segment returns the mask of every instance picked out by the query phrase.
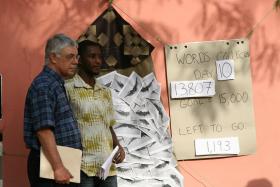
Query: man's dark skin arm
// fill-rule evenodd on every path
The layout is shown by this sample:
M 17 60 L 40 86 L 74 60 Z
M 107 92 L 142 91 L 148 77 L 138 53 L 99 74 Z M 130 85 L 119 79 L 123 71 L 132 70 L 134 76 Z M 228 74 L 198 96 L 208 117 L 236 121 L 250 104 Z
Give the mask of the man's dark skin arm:
M 65 168 L 62 162 L 56 146 L 56 143 L 55 138 L 53 132 L 49 129 L 43 129 L 38 131 L 37 132 L 37 136 L 41 144 L 43 150 L 46 157 L 49 161 L 51 165 L 54 172 L 54 179 L 57 183 L 64 184 L 69 184 L 70 182 L 70 178 L 74 178 L 73 177 L 69 171 Z
M 123 147 L 120 145 L 116 135 L 112 127 L 110 127 L 110 129 L 113 141 L 113 147 L 119 146 L 119 149 L 115 156 L 113 160 L 113 162 L 117 164 L 122 162 L 123 161 L 125 157 L 125 153 Z

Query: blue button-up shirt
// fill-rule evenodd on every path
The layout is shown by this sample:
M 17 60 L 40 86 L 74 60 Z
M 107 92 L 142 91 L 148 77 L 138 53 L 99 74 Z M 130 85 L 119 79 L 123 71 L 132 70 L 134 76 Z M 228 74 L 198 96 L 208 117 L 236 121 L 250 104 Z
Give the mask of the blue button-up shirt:
M 30 87 L 27 94 L 25 103 L 24 118 L 24 139 L 27 147 L 31 149 L 38 150 L 40 149 L 40 143 L 36 135 L 36 132 L 41 129 L 45 129 L 47 128 L 52 130 L 54 134 L 56 140 L 56 144 L 69 147 L 81 149 L 81 136 L 75 119 L 67 98 L 64 86 L 64 81 L 56 72 L 49 68 L 50 67 L 45 66 L 42 72 L 35 78 Z

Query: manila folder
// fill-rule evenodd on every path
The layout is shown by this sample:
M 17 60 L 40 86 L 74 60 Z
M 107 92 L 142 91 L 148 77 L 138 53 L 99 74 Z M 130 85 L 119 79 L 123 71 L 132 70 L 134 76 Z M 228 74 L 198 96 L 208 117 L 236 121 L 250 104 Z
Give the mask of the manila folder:
M 82 152 L 81 150 L 63 146 L 57 146 L 58 151 L 65 168 L 67 168 L 74 178 L 70 179 L 70 182 L 76 183 L 80 183 L 80 172 L 81 164 Z M 51 166 L 45 155 L 42 150 L 42 148 L 41 147 L 40 154 L 40 176 L 41 178 L 54 179 L 54 174 Z

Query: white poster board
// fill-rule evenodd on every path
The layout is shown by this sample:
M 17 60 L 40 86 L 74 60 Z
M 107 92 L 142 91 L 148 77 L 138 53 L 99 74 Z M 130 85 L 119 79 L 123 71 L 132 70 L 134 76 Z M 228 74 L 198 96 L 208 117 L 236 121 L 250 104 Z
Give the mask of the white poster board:
M 197 42 L 174 45 L 166 45 L 165 49 L 170 108 L 171 128 L 175 154 L 178 160 L 191 159 L 197 159 L 217 157 L 224 157 L 236 155 L 247 155 L 255 152 L 256 147 L 255 134 L 255 126 L 253 108 L 252 87 L 250 67 L 250 60 L 249 45 L 247 39 L 238 39 L 236 40 L 227 40 L 203 42 Z M 197 83 L 201 80 L 214 80 L 215 89 L 208 96 L 196 94 L 194 97 L 183 97 L 183 93 L 193 93 L 200 92 L 200 87 L 196 88 L 194 83 L 190 85 L 190 82 Z M 171 97 L 171 93 L 176 93 L 174 89 L 174 83 L 188 82 L 184 84 L 180 84 L 180 93 L 182 97 Z

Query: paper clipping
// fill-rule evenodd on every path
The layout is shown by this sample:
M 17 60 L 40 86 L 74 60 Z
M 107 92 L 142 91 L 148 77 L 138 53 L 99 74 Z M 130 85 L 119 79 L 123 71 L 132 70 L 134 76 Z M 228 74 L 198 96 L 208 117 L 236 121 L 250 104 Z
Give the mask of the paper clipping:
M 121 163 L 117 165 L 118 186 L 123 187 L 139 186 L 160 187 L 164 186 L 175 187 L 184 187 L 184 177 L 175 169 L 177 162 L 173 155 L 173 150 L 171 138 L 168 130 L 169 122 L 169 118 L 160 100 L 160 96 L 161 88 L 153 73 L 151 73 L 142 78 L 134 72 L 128 77 L 120 74 L 115 71 L 100 77 L 96 81 L 110 89 L 112 93 L 113 102 L 117 124 L 113 126 L 115 132 L 121 145 L 124 149 L 125 153 L 125 160 Z

